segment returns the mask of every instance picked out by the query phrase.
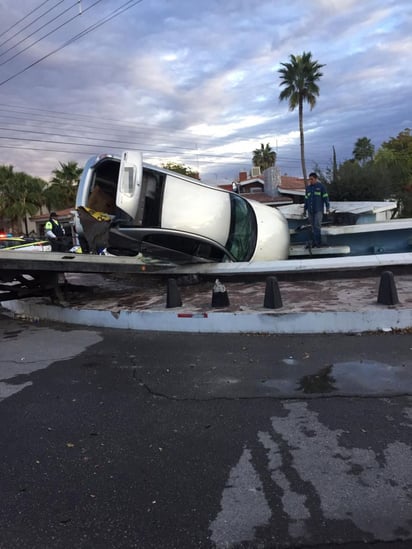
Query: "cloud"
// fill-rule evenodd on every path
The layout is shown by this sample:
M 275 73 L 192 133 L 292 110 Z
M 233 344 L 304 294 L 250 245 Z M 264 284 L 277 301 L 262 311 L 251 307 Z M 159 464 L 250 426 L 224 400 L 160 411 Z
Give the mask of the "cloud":
M 3 15 L 0 42 L 1 81 L 11 79 L 0 87 L 0 164 L 12 164 L 15 168 L 48 179 L 60 161 L 77 160 L 81 165 L 92 154 L 130 148 L 143 150 L 146 161 L 158 163 L 174 160 L 199 169 L 203 177 L 232 178 L 241 169 L 250 166 L 253 150 L 267 142 L 277 151 L 280 169 L 292 175 L 301 175 L 297 110 L 289 113 L 287 102 L 279 102 L 279 67 L 293 54 L 309 51 L 324 67 L 317 104 L 311 112 L 306 105 L 304 113 L 305 139 L 308 167 L 316 164 L 323 168 L 331 164 L 332 146 L 336 149 L 339 162 L 349 158 L 356 140 L 366 135 L 376 147 L 412 124 L 409 103 L 412 69 L 410 64 L 412 7 L 408 0 L 312 1 L 235 0 L 202 2 L 154 0 L 142 0 L 116 17 L 112 17 L 125 2 L 121 0 L 82 0 L 82 15 L 77 15 L 78 6 L 67 0 L 57 7 L 57 0 L 51 0 L 20 23 L 15 24 L 34 9 L 32 0 L 20 0 L 18 5 L 0 0 Z M 14 44 L 65 9 L 69 11 L 18 46 Z M 84 36 L 66 47 L 61 46 L 83 32 Z

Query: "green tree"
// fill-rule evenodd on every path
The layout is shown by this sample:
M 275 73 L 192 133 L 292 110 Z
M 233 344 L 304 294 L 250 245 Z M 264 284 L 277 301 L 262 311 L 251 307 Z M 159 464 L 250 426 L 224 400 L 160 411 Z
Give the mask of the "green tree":
M 391 137 L 387 142 L 383 142 L 381 146 L 384 149 L 390 150 L 396 153 L 399 153 L 406 156 L 409 163 L 412 163 L 412 137 L 410 128 L 406 128 L 398 134 L 395 138 Z
M 196 171 L 191 168 L 186 166 L 183 164 L 171 161 L 166 163 L 162 164 L 162 167 L 167 170 L 176 172 L 199 180 L 200 179 L 199 172 Z
M 41 207 L 44 201 L 44 189 L 47 183 L 39 178 L 33 177 L 23 172 L 14 172 L 12 166 L 0 166 L 0 217 L 7 220 L 11 224 L 13 232 L 19 233 L 22 232 L 22 221 L 24 224 L 24 233 L 28 234 L 27 219 L 27 215 L 31 216 L 37 213 Z
M 395 137 L 390 138 L 387 142 L 382 143 L 381 147 L 377 152 L 375 156 L 375 163 L 387 171 L 387 183 L 391 190 L 392 194 L 397 200 L 400 213 L 402 217 L 412 217 L 412 140 L 411 129 L 406 128 Z
M 338 166 L 336 164 L 336 158 L 334 149 L 333 167 L 326 169 L 325 175 L 320 172 L 321 180 L 329 184 L 329 195 L 332 200 L 360 201 L 365 200 L 378 201 L 391 199 L 397 201 L 398 207 L 398 214 L 402 217 L 412 217 L 412 138 L 411 129 L 407 128 L 394 137 L 383 143 L 374 156 L 369 161 L 365 162 L 354 159 L 347 160 Z M 363 138 L 361 142 L 367 146 L 367 138 Z
M 388 172 L 384 167 L 372 162 L 363 166 L 358 163 L 351 160 L 347 160 L 338 166 L 335 176 L 330 182 L 328 189 L 330 199 L 336 201 L 379 201 L 387 199 L 391 197 L 391 191 L 387 184 L 388 178 Z
M 362 137 L 357 140 L 354 146 L 353 152 L 352 152 L 354 159 L 363 165 L 368 161 L 372 160 L 374 156 L 375 149 L 373 144 L 372 144 L 371 140 L 366 137 Z
M 77 162 L 71 161 L 67 163 L 59 162 L 60 167 L 52 171 L 53 176 L 49 185 L 45 191 L 45 202 L 49 210 L 56 209 L 62 209 L 74 206 L 79 182 L 82 170 L 78 165 Z
M 266 145 L 262 143 L 260 148 L 253 150 L 253 156 L 252 161 L 254 166 L 259 167 L 262 173 L 266 169 L 275 165 L 276 159 L 276 152 L 272 150 L 268 142 Z
M 311 111 L 316 104 L 316 99 L 319 95 L 319 88 L 317 82 L 323 75 L 321 68 L 325 66 L 312 59 L 312 52 L 303 52 L 302 55 L 290 55 L 290 62 L 281 64 L 283 68 L 279 69 L 281 81 L 280 85 L 284 88 L 279 96 L 280 101 L 287 100 L 289 104 L 289 110 L 294 111 L 298 106 L 299 122 L 301 163 L 304 181 L 307 186 L 307 176 L 305 158 L 303 119 L 303 103 L 308 102 Z

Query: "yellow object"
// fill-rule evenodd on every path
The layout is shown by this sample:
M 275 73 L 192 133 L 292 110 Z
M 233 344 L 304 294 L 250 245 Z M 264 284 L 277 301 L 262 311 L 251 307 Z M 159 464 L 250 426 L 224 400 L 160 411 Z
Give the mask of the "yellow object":
M 84 210 L 95 219 L 98 221 L 106 221 L 110 222 L 112 219 L 112 217 L 106 213 L 97 211 L 87 207 L 82 207 L 83 211 Z

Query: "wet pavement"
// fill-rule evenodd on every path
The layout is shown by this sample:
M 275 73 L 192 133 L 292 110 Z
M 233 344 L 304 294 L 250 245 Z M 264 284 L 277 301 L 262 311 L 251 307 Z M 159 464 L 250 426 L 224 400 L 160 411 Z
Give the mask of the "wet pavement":
M 410 333 L 346 335 L 178 334 L 84 327 L 12 317 L 0 313 L 0 435 L 2 504 L 0 508 L 0 549 L 100 549 L 256 549 L 337 548 L 407 549 L 412 542 L 412 450 L 410 433 L 412 426 L 412 347 Z

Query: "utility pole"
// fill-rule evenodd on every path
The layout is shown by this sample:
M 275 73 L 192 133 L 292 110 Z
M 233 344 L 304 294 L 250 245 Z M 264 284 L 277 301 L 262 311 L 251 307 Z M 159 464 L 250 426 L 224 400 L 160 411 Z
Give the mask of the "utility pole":
M 82 13 L 82 9 L 81 0 L 77 0 L 78 2 L 79 11 L 79 15 L 83 14 Z

